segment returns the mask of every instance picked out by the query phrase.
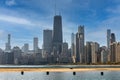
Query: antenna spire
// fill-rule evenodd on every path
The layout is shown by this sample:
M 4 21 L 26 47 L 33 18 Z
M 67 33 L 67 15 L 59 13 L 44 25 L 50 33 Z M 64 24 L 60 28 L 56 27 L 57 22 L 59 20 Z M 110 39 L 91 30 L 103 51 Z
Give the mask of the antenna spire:
M 55 1 L 55 16 L 56 14 L 56 0 Z

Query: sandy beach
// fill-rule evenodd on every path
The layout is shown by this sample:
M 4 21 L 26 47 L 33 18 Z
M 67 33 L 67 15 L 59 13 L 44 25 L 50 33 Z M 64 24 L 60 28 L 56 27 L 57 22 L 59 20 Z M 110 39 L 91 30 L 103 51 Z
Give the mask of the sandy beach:
M 46 71 L 51 72 L 74 72 L 87 71 L 120 71 L 120 68 L 0 68 L 0 72 L 18 72 L 22 71 L 29 72 L 48 72 Z

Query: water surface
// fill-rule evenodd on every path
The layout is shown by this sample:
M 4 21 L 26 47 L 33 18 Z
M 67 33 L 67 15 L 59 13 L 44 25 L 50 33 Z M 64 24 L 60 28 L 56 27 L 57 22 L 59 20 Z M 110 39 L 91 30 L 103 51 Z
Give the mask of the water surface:
M 0 80 L 120 80 L 120 71 L 103 71 L 98 70 L 94 71 L 90 71 L 74 72 L 48 72 L 48 75 L 47 72 L 25 72 L 25 70 L 23 75 L 22 76 L 21 72 L 0 72 Z M 41 66 L 22 66 L 18 68 L 25 67 L 29 67 L 34 68 L 34 67 L 38 68 L 39 67 L 44 68 L 44 67 L 49 68 L 53 67 L 54 68 L 58 67 L 57 68 L 61 67 L 62 68 L 66 67 L 71 68 L 69 67 L 78 68 L 83 68 L 86 66 L 82 67 L 84 66 L 74 66 L 76 65 L 72 66 L 73 65 L 65 66 L 66 65 L 60 66 L 48 66 L 50 65 L 44 66 L 45 65 Z M 12 67 L 17 67 L 19 66 L 14 66 L 10 65 L 12 66 L 0 66 L 1 67 L 7 67 L 5 68 Z M 107 67 L 105 66 L 100 66 L 103 67 Z M 95 66 L 93 67 L 97 67 L 99 66 Z M 103 74 L 100 73 L 103 72 Z M 87 65 L 86 67 L 88 67 Z M 118 65 L 117 67 L 119 67 Z

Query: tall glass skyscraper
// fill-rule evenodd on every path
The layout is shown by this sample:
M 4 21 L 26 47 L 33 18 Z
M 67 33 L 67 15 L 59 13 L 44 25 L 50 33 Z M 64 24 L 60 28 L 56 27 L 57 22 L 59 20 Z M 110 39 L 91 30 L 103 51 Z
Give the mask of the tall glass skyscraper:
M 76 36 L 73 32 L 71 35 L 71 56 L 74 64 L 76 61 Z
M 53 47 L 54 53 L 60 54 L 62 50 L 63 37 L 62 34 L 62 17 L 60 15 L 56 15 L 55 17 L 54 15 L 54 19 L 53 30 Z
M 86 42 L 86 49 L 85 47 L 86 55 L 86 63 L 89 63 L 89 65 L 92 61 L 92 57 L 91 48 L 91 44 L 94 42 Z
M 111 43 L 116 42 L 115 34 L 113 33 L 111 33 Z
M 85 56 L 84 49 L 85 45 L 84 47 L 84 40 L 85 42 L 84 37 L 84 26 L 79 26 L 78 29 L 78 33 L 76 35 L 76 62 L 84 63 L 85 61 Z
M 6 49 L 4 50 L 9 51 L 11 50 L 11 36 L 12 35 L 8 34 L 8 42 L 6 44 Z
M 34 53 L 38 53 L 38 38 L 36 37 L 34 37 L 33 42 L 33 47 Z
M 111 34 L 111 30 L 109 29 L 107 29 L 107 48 L 110 49 L 110 42 Z
M 52 30 L 50 30 L 46 29 L 45 31 L 44 29 L 43 36 L 43 47 L 44 53 L 49 53 L 49 55 L 52 51 Z

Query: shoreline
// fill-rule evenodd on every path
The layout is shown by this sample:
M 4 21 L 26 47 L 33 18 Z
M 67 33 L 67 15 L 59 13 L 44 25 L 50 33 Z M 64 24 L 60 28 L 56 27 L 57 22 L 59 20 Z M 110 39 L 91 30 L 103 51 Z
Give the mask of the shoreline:
M 89 71 L 120 71 L 120 68 L 0 68 L 0 72 L 22 72 L 20 71 L 29 72 L 76 72 Z
M 23 71 L 28 72 L 74 72 L 89 71 L 120 71 L 120 65 L 0 65 L 0 72 L 19 72 Z

